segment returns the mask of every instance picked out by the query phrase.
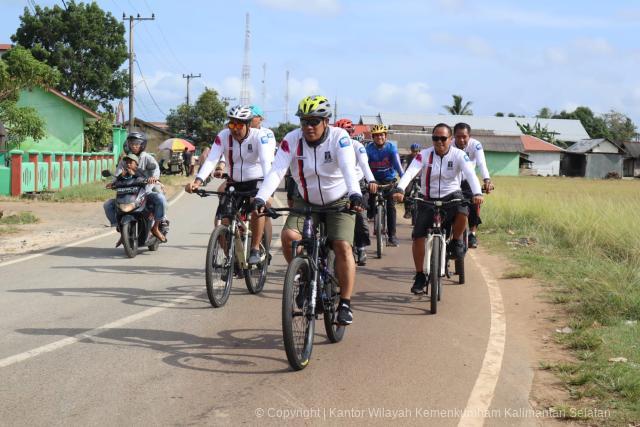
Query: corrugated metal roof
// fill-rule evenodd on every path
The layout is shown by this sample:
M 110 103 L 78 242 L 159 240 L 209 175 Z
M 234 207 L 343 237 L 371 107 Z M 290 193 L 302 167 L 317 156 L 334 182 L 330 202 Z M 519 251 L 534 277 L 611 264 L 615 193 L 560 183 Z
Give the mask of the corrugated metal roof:
M 640 142 L 626 142 L 624 143 L 623 144 L 625 149 L 628 155 L 634 158 L 640 158 Z
M 363 124 L 364 125 L 371 125 L 380 124 L 382 123 L 379 116 L 377 115 L 361 115 L 360 118 L 359 123 Z
M 488 135 L 477 139 L 481 142 L 485 151 L 506 152 L 524 152 L 524 147 L 518 135 L 508 136 L 510 135 Z M 420 133 L 398 132 L 390 131 L 387 138 L 397 142 L 398 147 L 408 149 L 412 143 L 417 143 L 421 145 L 425 148 L 432 146 L 431 133 L 429 132 Z
M 465 122 L 471 126 L 473 135 L 474 130 L 487 130 L 502 135 L 518 135 L 522 133 L 518 127 L 516 122 L 533 126 L 537 123 L 551 131 L 556 133 L 557 139 L 564 141 L 578 141 L 590 138 L 579 120 L 547 119 L 520 117 L 471 116 L 461 115 L 436 115 L 389 113 L 381 113 L 377 116 L 361 116 L 360 120 L 364 124 L 377 124 L 380 120 L 387 125 L 409 125 L 427 127 L 432 127 L 438 123 L 442 122 L 452 126 L 460 122 Z
M 529 135 L 521 135 L 520 138 L 524 147 L 524 150 L 528 152 L 561 152 L 565 150 L 557 146 L 543 140 L 539 138 Z
M 598 139 L 587 139 L 581 140 L 575 143 L 566 149 L 567 152 L 576 153 L 586 153 L 590 151 L 605 141 L 607 139 L 600 138 Z

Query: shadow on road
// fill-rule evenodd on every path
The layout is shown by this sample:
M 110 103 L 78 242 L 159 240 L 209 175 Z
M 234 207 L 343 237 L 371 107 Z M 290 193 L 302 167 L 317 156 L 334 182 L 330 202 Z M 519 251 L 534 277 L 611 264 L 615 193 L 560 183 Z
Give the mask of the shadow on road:
M 285 356 L 281 330 L 237 329 L 219 331 L 216 337 L 203 337 L 184 332 L 149 329 L 114 328 L 80 340 L 81 343 L 88 344 L 147 349 L 164 354 L 163 362 L 175 367 L 199 371 L 235 374 L 268 374 L 290 371 Z M 26 328 L 15 331 L 23 334 L 45 336 L 80 337 L 91 329 L 73 328 L 54 328 L 46 329 Z M 279 350 L 281 357 L 256 354 L 246 354 L 245 351 L 261 351 Z M 264 366 L 274 367 L 268 369 Z

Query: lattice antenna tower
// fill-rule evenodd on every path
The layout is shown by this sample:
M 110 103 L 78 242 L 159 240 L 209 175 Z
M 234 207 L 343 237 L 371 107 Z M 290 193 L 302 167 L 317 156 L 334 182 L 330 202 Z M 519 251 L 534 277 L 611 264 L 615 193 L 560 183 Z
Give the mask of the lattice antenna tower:
M 240 104 L 245 105 L 251 104 L 249 88 L 250 82 L 250 14 L 246 12 L 246 30 L 245 35 L 244 58 L 242 72 L 242 83 L 240 95 Z
M 284 121 L 285 123 L 289 123 L 289 70 L 287 70 L 286 72 L 286 76 L 285 97 L 285 108 Z

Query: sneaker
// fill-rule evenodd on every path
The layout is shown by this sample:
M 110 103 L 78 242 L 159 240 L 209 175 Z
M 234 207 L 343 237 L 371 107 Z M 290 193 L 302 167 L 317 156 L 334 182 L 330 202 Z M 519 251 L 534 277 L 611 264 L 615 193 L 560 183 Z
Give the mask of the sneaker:
M 427 282 L 427 278 L 424 272 L 417 272 L 414 278 L 414 282 L 411 288 L 411 292 L 415 294 L 419 294 L 423 292 Z
M 449 243 L 450 248 L 451 246 L 451 256 L 459 259 L 464 257 L 465 253 L 464 243 L 460 240 L 453 240 L 453 238 Z
M 367 261 L 367 256 L 366 251 L 364 247 L 361 247 L 357 249 L 358 256 L 357 257 L 358 259 L 357 264 L 360 266 L 365 266 Z
M 388 241 L 387 246 L 391 247 L 395 247 L 399 246 L 399 241 L 396 236 L 390 236 L 388 239 Z
M 412 215 L 412 212 L 409 210 L 405 210 L 405 212 L 403 216 L 404 219 L 411 219 Z
M 161 220 L 160 225 L 160 227 L 159 227 L 162 234 L 166 236 L 167 235 L 169 230 L 170 222 L 169 220 L 165 218 L 166 219 Z
M 251 265 L 255 265 L 261 262 L 260 253 L 261 252 L 257 249 L 251 249 L 250 251 L 250 255 L 247 261 L 247 263 Z
M 337 323 L 341 325 L 348 325 L 352 324 L 353 318 L 352 311 L 350 305 L 345 303 L 341 303 L 338 310 Z
M 468 244 L 469 248 L 477 248 L 478 244 L 476 235 L 471 233 L 468 236 Z

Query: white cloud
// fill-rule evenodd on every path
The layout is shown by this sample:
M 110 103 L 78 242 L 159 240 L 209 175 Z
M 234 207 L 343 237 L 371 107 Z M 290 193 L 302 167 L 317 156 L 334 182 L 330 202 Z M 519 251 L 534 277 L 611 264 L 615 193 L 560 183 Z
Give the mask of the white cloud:
M 426 83 L 418 82 L 412 82 L 402 86 L 384 82 L 380 84 L 374 91 L 375 95 L 371 101 L 374 110 L 381 111 L 399 110 L 406 111 L 414 111 L 416 110 L 423 111 L 431 109 L 434 105 L 434 101 L 432 96 L 429 92 L 429 88 Z
M 485 8 L 479 10 L 479 16 L 477 17 L 480 22 L 485 20 L 501 22 L 517 26 L 525 26 L 537 28 L 556 28 L 565 30 L 570 29 L 579 29 L 600 28 L 610 25 L 607 21 L 601 18 L 582 17 L 573 15 L 569 19 L 565 16 L 558 14 L 552 14 L 530 10 L 510 8 L 501 3 L 498 7 L 493 9 Z
M 550 62 L 554 64 L 566 64 L 568 61 L 568 56 L 566 52 L 563 48 L 557 47 L 548 47 L 545 52 L 545 59 Z
M 296 105 L 302 99 L 307 96 L 314 95 L 324 95 L 321 90 L 318 80 L 314 78 L 305 78 L 301 80 L 293 78 L 289 78 L 289 97 L 290 103 Z
M 268 7 L 280 10 L 296 12 L 302 12 L 312 14 L 335 14 L 341 11 L 341 6 L 339 0 L 308 0 L 304 1 L 296 0 L 258 0 L 258 3 Z
M 574 45 L 580 50 L 584 53 L 595 55 L 608 55 L 614 53 L 614 49 L 607 40 L 601 37 L 593 38 L 588 38 L 580 38 L 575 40 Z
M 442 44 L 456 48 L 461 48 L 477 56 L 484 57 L 488 57 L 494 55 L 494 50 L 486 40 L 477 36 L 457 36 L 447 33 L 439 33 L 432 36 L 431 38 L 433 42 Z

